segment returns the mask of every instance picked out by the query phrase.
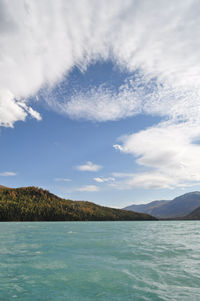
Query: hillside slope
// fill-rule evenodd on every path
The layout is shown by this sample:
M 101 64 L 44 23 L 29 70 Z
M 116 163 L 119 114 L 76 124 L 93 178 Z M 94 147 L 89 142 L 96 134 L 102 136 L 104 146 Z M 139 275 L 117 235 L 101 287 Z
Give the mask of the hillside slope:
M 200 206 L 200 192 L 196 191 L 194 192 L 187 193 L 178 197 L 177 197 L 170 201 L 157 201 L 146 204 L 140 205 L 134 205 L 126 207 L 123 209 L 133 210 L 137 212 L 141 212 L 145 213 L 150 214 L 158 218 L 167 218 L 182 217 L 187 215 L 194 210 Z
M 46 190 L 34 187 L 26 187 L 22 188 L 0 188 L 0 221 L 106 221 L 117 220 L 115 221 L 124 220 L 156 220 L 155 218 L 146 214 L 137 213 L 130 211 L 105 207 L 100 206 L 90 202 L 78 201 L 73 201 L 60 198 Z
M 191 213 L 184 217 L 184 219 L 189 220 L 200 220 L 200 207 L 197 208 L 191 212 Z

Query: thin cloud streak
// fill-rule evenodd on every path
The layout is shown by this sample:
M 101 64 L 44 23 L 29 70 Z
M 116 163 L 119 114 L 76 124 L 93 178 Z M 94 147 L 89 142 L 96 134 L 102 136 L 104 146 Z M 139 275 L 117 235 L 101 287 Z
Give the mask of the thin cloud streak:
M 54 181 L 59 182 L 70 182 L 73 180 L 66 178 L 55 178 Z
M 7 172 L 0 172 L 0 176 L 7 177 L 14 176 L 18 175 L 14 172 L 10 172 L 6 171 Z
M 102 170 L 102 166 L 100 165 L 95 164 L 90 161 L 87 161 L 86 164 L 76 166 L 75 169 L 80 170 L 78 171 L 83 171 L 96 172 L 100 170 L 101 168 Z
M 94 181 L 98 183 L 115 182 L 114 181 L 116 180 L 112 177 L 106 177 L 108 178 L 102 177 L 96 177 L 92 179 L 94 180 Z
M 83 192 L 98 192 L 100 190 L 98 186 L 94 185 L 87 185 L 76 189 L 76 191 Z

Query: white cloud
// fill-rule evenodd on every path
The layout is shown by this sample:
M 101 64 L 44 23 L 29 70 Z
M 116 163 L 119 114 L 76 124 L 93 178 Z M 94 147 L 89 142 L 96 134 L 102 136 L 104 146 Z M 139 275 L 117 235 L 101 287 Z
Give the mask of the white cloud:
M 34 110 L 29 106 L 27 106 L 24 102 L 14 99 L 14 96 L 10 91 L 6 90 L 0 90 L 0 126 L 9 127 L 13 127 L 13 125 L 17 120 L 25 121 L 25 120 L 29 113 L 29 115 L 38 120 L 42 119 L 39 113 Z
M 7 172 L 2 172 L 1 171 L 0 176 L 8 177 L 9 176 L 16 176 L 16 173 L 15 172 L 11 172 L 5 171 Z
M 14 96 L 8 91 L 4 91 L 4 92 L 0 90 L 0 126 L 9 127 L 13 127 L 13 125 L 17 120 L 25 121 L 26 118 L 28 114 L 37 119 L 37 120 L 41 120 L 41 117 L 39 113 L 35 111 L 30 107 L 23 103 L 14 99 Z
M 102 177 L 96 177 L 92 179 L 94 179 L 94 181 L 96 181 L 98 183 L 112 182 L 116 180 L 112 177 L 106 177 L 108 178 Z
M 0 47 L 1 51 L 0 62 L 1 71 L 0 76 L 1 106 L 0 125 L 11 126 L 18 120 L 25 120 L 28 111 L 19 106 L 18 101 L 33 95 L 42 88 L 52 87 L 65 77 L 75 65 L 84 71 L 89 64 L 97 60 L 111 59 L 116 64 L 125 68 L 129 71 L 139 70 L 141 75 L 138 82 L 134 81 L 130 90 L 126 88 L 126 83 L 122 85 L 121 90 L 113 93 L 109 88 L 99 87 L 89 90 L 85 95 L 81 92 L 74 95 L 64 103 L 59 103 L 59 99 L 47 100 L 50 105 L 73 118 L 83 118 L 101 121 L 118 119 L 140 113 L 143 108 L 146 113 L 164 113 L 163 115 L 185 113 L 185 107 L 199 111 L 200 71 L 199 67 L 200 55 L 199 49 L 200 43 L 199 29 L 200 25 L 198 1 L 192 0 L 183 1 L 178 0 L 174 6 L 174 1 L 145 0 L 141 1 L 125 0 L 98 1 L 84 0 L 75 5 L 73 0 L 66 1 L 62 0 L 49 0 L 37 1 L 31 0 L 27 2 L 15 0 L 11 1 L 1 0 L 0 5 Z M 159 94 L 156 87 L 151 94 L 149 89 L 142 90 L 141 87 L 148 84 L 153 78 L 159 87 Z M 41 119 L 39 115 L 30 108 L 29 113 L 37 119 Z M 12 101 L 6 98 L 7 91 L 13 95 Z M 166 112 L 164 108 L 170 108 L 169 103 L 173 103 L 172 110 Z M 184 103 L 181 108 L 178 106 Z
M 89 36 L 90 26 L 87 27 L 89 39 L 87 46 L 87 62 L 91 62 L 94 57 L 106 59 L 109 53 L 112 60 L 117 64 L 124 67 L 129 71 L 137 71 L 137 75 L 125 81 L 117 91 L 113 91 L 113 89 L 105 84 L 98 87 L 89 88 L 88 91 L 77 91 L 63 103 L 48 99 L 52 106 L 59 111 L 77 119 L 82 118 L 99 121 L 115 120 L 142 113 L 179 116 L 186 113 L 186 107 L 195 107 L 199 110 L 197 101 L 200 92 L 199 87 L 200 75 L 198 66 L 200 57 L 198 50 L 200 43 L 198 36 L 200 22 L 197 12 L 199 7 L 195 1 L 177 1 L 175 7 L 172 1 L 167 3 L 159 1 L 150 2 L 145 0 L 140 2 L 132 1 L 115 1 L 110 6 L 103 1 L 98 6 L 98 17 L 93 20 L 95 27 L 95 36 Z M 89 26 L 91 18 L 90 12 L 96 13 L 97 4 L 94 0 L 91 10 L 87 10 L 87 21 Z M 83 32 L 82 40 L 87 32 Z M 86 7 L 89 2 L 85 1 Z
M 163 122 L 158 125 L 123 138 L 122 144 L 119 149 L 123 152 L 132 154 L 136 158 L 136 162 L 147 169 L 143 172 L 130 174 L 130 178 L 124 182 L 130 187 L 159 188 L 171 188 L 181 186 L 191 186 L 200 183 L 200 159 L 199 155 L 200 151 L 200 145 L 194 142 L 199 139 L 200 127 L 190 121 L 178 123 L 171 122 Z
M 116 93 L 110 90 L 103 85 L 94 90 L 94 88 L 85 92 L 81 92 L 74 95 L 71 98 L 67 103 L 61 105 L 60 108 L 61 112 L 66 113 L 72 118 L 78 119 L 80 118 L 84 118 L 88 120 L 103 121 L 112 120 L 116 120 L 127 117 L 137 114 L 141 111 L 140 104 L 140 100 L 135 93 L 134 93 L 129 85 L 125 84 L 120 87 L 120 91 Z
M 77 191 L 84 192 L 95 192 L 99 191 L 99 187 L 98 187 L 94 185 L 87 185 L 76 189 Z
M 57 182 L 70 182 L 73 180 L 66 178 L 55 178 L 54 180 Z
M 95 172 L 99 171 L 102 167 L 101 165 L 97 165 L 91 162 L 91 161 L 87 161 L 89 162 L 86 162 L 86 164 L 76 166 L 76 169 L 80 171 L 86 171 Z
M 17 103 L 19 104 L 19 106 L 24 109 L 24 112 L 28 113 L 32 117 L 39 121 L 43 120 L 42 119 L 41 115 L 36 111 L 31 108 L 31 107 L 26 105 L 24 101 L 23 102 L 21 101 Z
M 146 114 L 157 115 L 165 117 L 169 117 L 175 120 L 182 120 L 188 118 L 200 118 L 200 106 L 197 100 L 200 94 L 200 90 L 195 87 L 192 89 L 185 86 L 177 86 L 166 81 L 160 82 L 139 73 L 125 79 L 124 83 L 115 90 L 104 85 L 102 85 L 97 88 L 92 88 L 87 91 L 76 93 L 72 95 L 70 101 L 53 104 L 54 108 L 63 113 L 68 114 L 71 118 L 78 119 L 82 118 L 101 122 L 111 120 L 116 120 L 140 114 L 141 113 Z
M 113 148 L 117 150 L 121 150 L 122 151 L 123 150 L 122 146 L 118 144 L 114 144 L 113 147 Z

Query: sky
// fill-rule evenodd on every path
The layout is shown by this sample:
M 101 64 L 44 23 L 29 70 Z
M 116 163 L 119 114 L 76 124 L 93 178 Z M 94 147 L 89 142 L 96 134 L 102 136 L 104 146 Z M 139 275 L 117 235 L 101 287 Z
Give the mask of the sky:
M 76 1 L 52 0 L 0 0 L 0 175 L 0 184 L 11 187 L 34 186 L 42 187 L 62 197 L 77 200 L 88 200 L 102 205 L 120 208 L 132 204 L 144 203 L 155 200 L 170 199 L 189 191 L 200 190 L 200 35 L 199 2 L 192 0 L 178 1 L 118 0 L 103 1 L 91 0 Z

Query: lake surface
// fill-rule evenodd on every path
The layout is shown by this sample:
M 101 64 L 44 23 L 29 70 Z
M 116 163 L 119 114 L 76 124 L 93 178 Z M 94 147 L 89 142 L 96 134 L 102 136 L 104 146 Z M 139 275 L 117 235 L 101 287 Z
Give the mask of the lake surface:
M 162 221 L 158 222 L 84 222 L 28 223 L 0 223 L 0 301 L 16 300 L 25 301 L 62 301 L 109 300 L 117 301 L 136 300 L 140 301 L 145 300 L 188 300 L 200 300 L 200 221 Z

